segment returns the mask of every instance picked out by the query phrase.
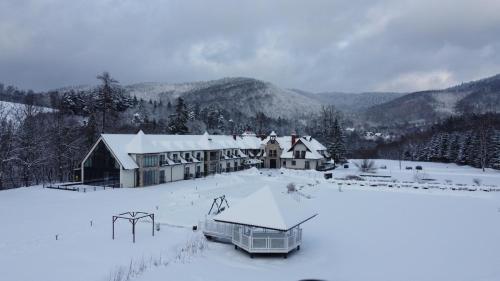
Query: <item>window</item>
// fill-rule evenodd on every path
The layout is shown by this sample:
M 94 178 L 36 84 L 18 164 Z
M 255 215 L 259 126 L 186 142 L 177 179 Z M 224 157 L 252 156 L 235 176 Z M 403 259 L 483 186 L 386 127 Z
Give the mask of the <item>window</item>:
M 226 154 L 228 156 L 230 156 L 230 151 L 227 151 Z
M 143 167 L 151 167 L 158 166 L 159 156 L 157 155 L 145 155 L 143 159 Z
M 277 150 L 269 150 L 269 157 L 277 157 Z
M 306 151 L 301 151 L 301 158 L 304 159 L 305 159 L 305 155 Z
M 153 170 L 148 170 L 150 171 L 144 171 L 143 174 L 143 186 L 150 185 L 156 184 L 156 175 L 157 171 Z
M 180 163 L 180 160 L 177 158 L 179 158 L 178 154 L 174 153 L 176 154 L 172 154 L 172 160 L 176 163 Z
M 283 161 L 283 167 L 286 167 L 286 161 Z
M 300 158 L 300 151 L 295 151 L 295 158 L 298 158 L 296 159 Z
M 296 165 L 296 161 L 294 160 L 292 160 L 292 166 L 295 166 Z
M 166 165 L 167 163 L 165 160 L 165 155 L 163 154 L 160 155 L 160 159 L 159 162 L 160 160 L 160 165 Z
M 230 169 L 229 168 L 231 167 L 231 163 L 229 162 L 226 163 L 226 168 Z
M 310 165 L 309 161 L 305 161 L 305 169 L 310 169 Z
M 159 183 L 165 183 L 165 170 L 161 170 L 159 176 Z
M 198 165 L 196 167 L 196 173 L 199 174 L 201 173 L 201 167 L 202 166 Z
M 198 160 L 202 160 L 200 159 L 201 157 L 201 153 L 199 152 L 197 154 L 196 152 L 196 157 Z
M 185 153 L 185 158 L 186 160 L 190 159 L 190 153 Z

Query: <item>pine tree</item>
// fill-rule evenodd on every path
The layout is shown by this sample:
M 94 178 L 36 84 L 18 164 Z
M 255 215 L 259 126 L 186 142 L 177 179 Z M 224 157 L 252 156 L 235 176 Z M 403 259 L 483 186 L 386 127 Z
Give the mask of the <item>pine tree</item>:
M 118 112 L 124 111 L 132 105 L 133 101 L 125 95 L 123 89 L 119 86 L 118 81 L 111 77 L 108 72 L 104 72 L 96 77 L 101 81 L 101 85 L 97 89 L 95 93 L 93 106 L 95 110 L 100 111 L 102 115 L 102 127 L 101 125 L 102 133 L 106 131 L 107 120 L 106 122 L 107 113 L 114 115 Z
M 447 149 L 445 153 L 445 159 L 449 162 L 454 162 L 457 160 L 459 149 L 459 135 L 456 133 L 452 133 L 449 137 L 447 147 Z
M 467 149 L 469 148 L 471 140 L 471 136 L 469 131 L 467 131 L 460 136 L 458 144 L 459 148 L 455 162 L 458 164 L 465 165 L 468 163 L 468 154 Z
M 345 138 L 341 127 L 337 119 L 335 119 L 332 127 L 330 131 L 329 141 L 327 144 L 327 150 L 330 155 L 335 162 L 336 163 L 344 163 L 346 160 L 346 155 L 347 153 L 345 145 Z
M 176 101 L 175 111 L 175 115 L 171 116 L 171 120 L 169 123 L 169 132 L 175 134 L 184 134 L 188 132 L 187 124 L 188 118 L 188 113 L 186 105 L 183 99 L 179 97 Z
M 500 169 L 500 132 L 499 130 L 495 130 L 492 135 L 491 154 L 491 156 L 489 162 L 491 167 L 495 169 Z

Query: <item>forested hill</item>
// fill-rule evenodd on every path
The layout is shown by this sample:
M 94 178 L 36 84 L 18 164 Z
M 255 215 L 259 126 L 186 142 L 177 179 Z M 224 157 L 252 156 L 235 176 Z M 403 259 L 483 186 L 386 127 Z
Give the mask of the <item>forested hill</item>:
M 478 114 L 490 112 L 500 112 L 500 74 L 488 78 L 467 83 L 441 90 L 431 90 L 411 93 L 385 103 L 373 106 L 367 109 L 364 114 L 364 119 L 375 124 L 393 124 L 397 123 L 401 124 L 408 123 L 431 123 L 452 116 L 460 115 L 465 113 L 469 114 L 473 113 Z
M 218 108 L 237 115 L 241 114 L 248 117 L 254 116 L 258 113 L 262 113 L 273 118 L 290 118 L 317 112 L 321 107 L 321 103 L 314 99 L 307 97 L 296 92 L 278 87 L 271 83 L 251 78 L 225 78 L 217 80 L 174 84 L 150 82 L 152 83 L 140 83 L 129 85 L 123 87 L 125 93 L 132 98 L 164 104 L 174 103 L 176 99 L 180 97 L 188 104 L 197 105 L 202 109 L 207 107 Z M 68 87 L 55 90 L 57 92 L 72 92 L 91 91 L 93 87 L 87 86 L 80 86 L 76 87 Z
M 457 117 L 452 117 L 444 121 L 433 126 L 429 129 L 422 132 L 406 135 L 399 140 L 395 142 L 381 144 L 374 149 L 371 156 L 379 158 L 400 159 L 416 161 L 429 161 L 451 163 L 455 163 L 463 165 L 469 165 L 480 168 L 491 167 L 491 168 L 500 169 L 500 114 L 496 113 L 490 113 L 486 114 L 470 114 Z

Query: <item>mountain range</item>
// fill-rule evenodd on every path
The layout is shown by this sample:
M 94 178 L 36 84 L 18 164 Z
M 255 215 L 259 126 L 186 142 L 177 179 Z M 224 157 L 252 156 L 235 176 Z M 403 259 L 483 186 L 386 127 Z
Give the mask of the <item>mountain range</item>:
M 454 115 L 466 113 L 471 113 L 500 112 L 500 74 L 487 78 L 462 84 L 445 89 L 424 91 L 409 93 L 395 99 L 379 104 L 370 107 L 362 112 L 364 119 L 374 123 L 396 123 L 431 122 Z
M 443 118 L 464 113 L 500 112 L 500 74 L 491 77 L 458 85 L 444 89 L 423 91 L 408 93 L 379 92 L 351 93 L 334 92 L 314 93 L 296 89 L 287 89 L 281 88 L 271 83 L 251 78 L 226 78 L 209 81 L 182 83 L 175 84 L 151 82 L 133 84 L 124 86 L 125 92 L 132 97 L 143 100 L 174 104 L 176 98 L 181 97 L 189 104 L 193 105 L 197 104 L 202 108 L 211 106 L 223 109 L 227 112 L 249 117 L 261 112 L 272 118 L 301 118 L 317 112 L 325 105 L 333 105 L 357 124 L 382 125 L 413 123 L 431 123 Z M 95 86 L 76 86 L 57 89 L 56 92 L 82 91 L 91 90 Z M 0 92 L 0 101 L 3 96 Z
M 284 89 L 276 86 L 271 83 L 251 78 L 226 78 L 212 81 L 177 84 L 157 83 L 144 83 L 129 85 L 125 87 L 130 95 L 145 99 L 172 101 L 178 97 L 183 97 L 187 103 L 197 103 L 203 106 L 214 105 L 227 109 L 234 109 L 248 116 L 253 116 L 258 112 L 262 112 L 269 116 L 289 118 L 295 116 L 301 116 L 316 112 L 324 105 L 333 105 L 339 110 L 359 122 L 366 122 L 374 125 L 387 124 L 419 123 L 430 123 L 443 118 L 464 113 L 500 112 L 500 74 L 491 77 L 458 85 L 444 89 L 423 91 L 408 93 L 382 92 L 349 93 L 335 92 L 313 93 L 296 89 Z

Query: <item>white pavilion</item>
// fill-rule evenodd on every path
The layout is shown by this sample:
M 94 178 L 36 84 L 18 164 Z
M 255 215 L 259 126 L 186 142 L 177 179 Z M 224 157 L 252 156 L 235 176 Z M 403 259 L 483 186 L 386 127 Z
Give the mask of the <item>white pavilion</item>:
M 285 259 L 288 253 L 296 249 L 299 250 L 302 242 L 302 231 L 301 224 L 318 215 L 306 208 L 290 194 L 284 191 L 264 187 L 241 201 L 236 205 L 211 218 L 206 219 L 201 226 L 204 234 L 207 238 L 214 238 L 231 242 L 235 247 L 235 249 L 242 249 L 249 253 L 252 258 L 254 254 L 271 253 L 275 253 L 284 254 Z

